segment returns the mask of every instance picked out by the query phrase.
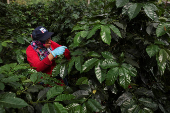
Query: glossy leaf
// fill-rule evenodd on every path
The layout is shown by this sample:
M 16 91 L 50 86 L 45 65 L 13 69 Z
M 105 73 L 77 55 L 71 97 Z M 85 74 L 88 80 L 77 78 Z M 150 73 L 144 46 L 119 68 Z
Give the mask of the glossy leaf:
M 25 101 L 20 98 L 14 97 L 10 96 L 12 97 L 8 96 L 4 96 L 4 97 L 0 99 L 0 104 L 6 107 L 13 108 L 20 108 L 28 106 L 28 105 Z
M 100 35 L 103 42 L 108 44 L 109 46 L 111 42 L 111 32 L 109 27 L 107 26 L 101 25 L 101 28 Z
M 55 96 L 56 96 L 62 93 L 63 91 L 63 87 L 61 86 L 56 86 L 52 87 L 52 88 L 48 90 L 47 95 L 47 100 L 48 100 L 54 97 Z
M 58 113 L 55 109 L 54 105 L 50 103 L 45 104 L 42 108 L 42 113 Z
M 67 74 L 67 69 L 65 64 L 63 64 L 62 66 L 61 64 L 60 71 L 60 76 L 63 80 Z
M 157 45 L 151 44 L 153 45 L 149 45 L 146 49 L 146 51 L 150 57 L 150 58 L 159 52 L 159 47 Z
M 121 34 L 118 28 L 113 25 L 109 25 L 110 29 L 116 34 L 120 37 L 122 38 Z
M 74 113 L 74 111 L 78 108 L 79 108 L 80 105 L 76 103 L 72 103 L 74 104 L 70 104 L 65 108 L 67 108 L 69 113 Z
M 114 57 L 113 56 L 110 52 L 106 51 L 105 51 L 101 53 L 102 55 L 105 59 L 117 59 Z
M 101 67 L 104 69 L 111 68 L 119 66 L 118 62 L 117 64 L 116 61 L 108 59 L 106 59 L 102 62 Z
M 52 73 L 53 76 L 58 76 L 59 73 L 60 75 L 60 69 L 61 65 L 56 65 L 53 70 Z
M 158 37 L 164 35 L 167 31 L 166 30 L 168 27 L 167 23 L 160 23 L 157 28 L 156 31 L 157 38 Z
M 88 84 L 88 78 L 86 77 L 82 77 L 78 79 L 76 83 L 76 85 Z
M 89 95 L 89 91 L 87 90 L 78 90 L 73 93 L 73 94 L 75 97 L 75 99 L 81 99 L 88 96 Z
M 61 101 L 70 100 L 75 98 L 76 97 L 71 94 L 60 94 L 62 95 L 58 95 L 55 99 L 55 101 Z
M 100 66 L 101 62 L 100 60 L 97 65 L 95 67 L 95 71 L 96 77 L 101 84 L 105 79 L 106 77 L 106 73 L 103 69 L 102 70 Z
M 81 43 L 81 32 L 79 32 L 75 35 L 74 39 L 74 43 L 76 46 L 79 45 L 80 41 Z
M 116 5 L 117 7 L 121 7 L 125 5 L 125 4 L 129 2 L 129 0 L 116 0 Z
M 161 75 L 163 75 L 165 71 L 166 67 L 166 62 L 160 62 L 159 60 L 159 56 L 157 55 L 156 57 L 158 68 L 160 72 Z
M 81 31 L 81 37 L 84 38 L 88 35 L 88 31 Z
M 75 57 L 72 57 L 71 60 L 70 59 L 68 66 L 69 64 L 68 73 L 69 74 L 73 67 L 75 63 Z
M 148 4 L 144 4 L 144 6 L 143 7 L 145 12 L 147 16 L 153 20 L 157 20 L 158 18 L 155 12 L 154 13 L 155 9 L 154 11 L 155 7 L 153 7 L 153 5 Z
M 19 81 L 19 78 L 16 76 L 11 76 L 7 78 L 4 78 L 0 81 L 6 83 L 7 83 Z
M 123 63 L 121 66 L 130 72 L 128 72 L 131 76 L 135 77 L 137 75 L 137 71 L 134 67 L 129 64 L 127 64 Z
M 134 104 L 134 101 L 132 99 L 132 94 L 128 92 L 123 93 L 118 99 L 117 98 L 116 104 L 119 106 L 123 105 L 121 106 L 125 107 L 129 106 L 129 104 Z
M 45 97 L 49 89 L 50 88 L 45 88 L 39 92 L 38 95 L 38 100 L 40 100 Z
M 82 71 L 85 72 L 89 71 L 91 69 L 95 66 L 97 61 L 99 60 L 95 58 L 94 58 L 87 60 L 82 66 Z
M 111 68 L 108 72 L 106 76 L 106 83 L 107 85 L 111 85 L 114 84 L 118 77 L 119 73 L 119 67 L 114 67 L 116 68 Z
M 88 101 L 86 103 L 87 108 L 95 112 L 100 112 L 102 109 L 102 107 L 100 103 L 95 100 L 91 99 L 88 99 Z
M 57 112 L 58 113 L 68 113 L 67 109 L 61 104 L 57 102 L 54 102 L 54 106 Z
M 131 81 L 131 77 L 128 70 L 124 68 L 120 68 L 119 71 L 119 82 L 121 86 L 125 89 L 128 87 Z
M 98 24 L 96 25 L 91 29 L 93 30 L 90 30 L 88 36 L 87 34 L 87 39 L 91 38 L 96 32 L 97 30 L 101 28 L 101 25 Z
M 128 14 L 128 11 L 131 6 L 133 3 L 128 3 L 123 7 L 122 12 L 122 14 Z
M 170 57 L 168 53 L 163 49 L 162 48 L 159 52 L 159 61 L 160 63 L 165 62 L 166 62 L 166 60 Z
M 138 113 L 140 109 L 141 109 L 139 105 L 133 105 L 128 109 L 128 113 Z
M 34 84 L 36 80 L 37 80 L 38 76 L 38 74 L 37 73 L 33 73 L 35 74 L 31 74 L 30 79 Z
M 130 19 L 130 20 L 136 17 L 140 11 L 142 6 L 140 3 L 135 3 L 131 5 L 128 11 L 128 15 Z
M 91 51 L 86 55 L 93 57 L 100 57 L 102 56 L 97 53 L 98 52 L 92 51 Z
M 158 109 L 158 105 L 153 101 L 151 100 L 153 99 L 147 98 L 141 98 L 140 97 L 139 102 L 145 106 L 154 110 L 157 110 Z
M 83 57 L 81 56 L 79 56 L 74 59 L 76 59 L 75 62 L 75 68 L 79 71 L 81 72 L 82 68 L 83 61 Z

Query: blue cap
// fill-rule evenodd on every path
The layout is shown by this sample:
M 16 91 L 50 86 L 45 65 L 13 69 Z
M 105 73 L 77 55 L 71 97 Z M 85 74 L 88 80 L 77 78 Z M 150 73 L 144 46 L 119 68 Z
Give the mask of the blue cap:
M 37 28 L 36 27 L 32 33 L 32 36 L 33 40 L 38 40 L 44 42 L 54 34 L 53 32 L 48 32 L 48 31 L 45 27 L 39 26 Z

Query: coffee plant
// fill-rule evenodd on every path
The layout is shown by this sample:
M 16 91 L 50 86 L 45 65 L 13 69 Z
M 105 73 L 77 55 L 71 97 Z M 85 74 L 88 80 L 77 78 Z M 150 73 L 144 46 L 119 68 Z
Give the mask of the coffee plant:
M 0 3 L 1 10 L 0 11 L 1 18 L 0 19 L 0 90 L 0 112 L 5 113 L 35 113 L 94 113 L 143 113 L 170 113 L 170 84 L 168 80 L 170 79 L 170 49 L 169 45 L 170 33 L 170 12 L 169 8 L 170 4 L 166 2 L 155 0 L 91 0 L 89 5 L 86 1 L 79 0 L 75 1 L 70 0 L 57 0 L 47 3 L 49 4 L 40 3 L 29 5 L 19 5 L 15 3 L 9 4 Z M 57 65 L 54 69 L 51 76 L 37 71 L 30 67 L 26 59 L 25 50 L 32 40 L 30 36 L 33 29 L 40 25 L 44 26 L 50 31 L 54 32 L 53 40 L 62 45 L 67 46 L 71 54 L 71 58 L 68 62 L 62 55 L 57 57 L 56 61 Z M 64 81 L 64 84 L 60 79 L 61 77 Z

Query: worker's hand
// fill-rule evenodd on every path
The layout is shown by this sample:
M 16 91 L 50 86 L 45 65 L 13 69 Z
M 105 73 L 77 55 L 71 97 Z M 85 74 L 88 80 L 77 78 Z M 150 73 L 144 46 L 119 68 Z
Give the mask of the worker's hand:
M 67 47 L 65 46 L 62 46 L 58 47 L 52 51 L 51 52 L 54 57 L 56 57 L 58 55 L 62 55 Z

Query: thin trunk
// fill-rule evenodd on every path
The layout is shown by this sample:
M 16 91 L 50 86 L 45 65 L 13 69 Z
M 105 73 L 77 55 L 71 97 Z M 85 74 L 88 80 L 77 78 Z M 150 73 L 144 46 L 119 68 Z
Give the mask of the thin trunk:
M 7 0 L 7 4 L 11 3 L 9 2 L 11 1 Z
M 90 0 L 88 0 L 88 6 L 90 4 Z

